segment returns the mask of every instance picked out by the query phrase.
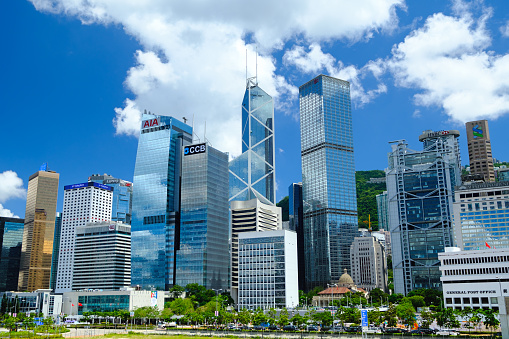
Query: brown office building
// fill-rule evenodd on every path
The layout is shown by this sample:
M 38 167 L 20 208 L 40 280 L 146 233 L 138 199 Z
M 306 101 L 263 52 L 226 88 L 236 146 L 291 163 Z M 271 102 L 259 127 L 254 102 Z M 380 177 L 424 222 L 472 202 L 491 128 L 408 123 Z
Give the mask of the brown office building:
M 489 131 L 487 120 L 479 120 L 477 121 L 467 122 L 466 125 L 468 147 L 470 166 L 470 173 L 473 174 L 483 175 L 486 182 L 495 181 L 495 177 Z
M 52 257 L 56 210 L 58 192 L 59 174 L 52 171 L 48 171 L 44 169 L 37 172 L 30 176 L 28 186 L 24 228 L 23 235 L 20 270 L 18 284 L 18 290 L 23 291 L 33 291 L 39 289 L 47 289 L 50 285 L 51 261 Z

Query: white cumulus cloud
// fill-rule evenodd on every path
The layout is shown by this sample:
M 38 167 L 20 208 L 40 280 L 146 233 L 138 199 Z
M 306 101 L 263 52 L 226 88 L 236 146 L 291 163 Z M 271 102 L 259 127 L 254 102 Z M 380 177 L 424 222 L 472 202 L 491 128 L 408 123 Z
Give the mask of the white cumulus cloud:
M 337 60 L 330 54 L 324 53 L 318 43 L 312 43 L 307 50 L 302 46 L 295 46 L 291 49 L 285 52 L 283 59 L 285 64 L 294 66 L 304 73 L 315 74 L 323 70 L 329 75 L 340 79 L 349 81 L 351 85 L 351 98 L 354 103 L 361 105 L 365 104 L 371 101 L 380 94 L 387 92 L 387 86 L 379 80 L 376 88 L 368 90 L 363 87 L 362 80 L 367 76 L 372 76 L 377 79 L 385 72 L 385 63 L 381 60 L 371 61 L 361 68 L 351 65 L 345 66 L 342 62 Z
M 14 214 L 8 209 L 4 208 L 2 204 L 0 204 L 0 217 L 5 217 L 18 218 L 20 217 Z
M 26 191 L 23 185 L 23 180 L 18 177 L 17 173 L 11 170 L 8 170 L 0 173 L 0 203 L 3 203 L 10 199 L 15 198 L 24 198 L 26 195 Z
M 491 8 L 483 8 L 477 19 L 471 11 L 471 7 L 460 1 L 455 1 L 455 15 L 450 16 L 438 13 L 428 17 L 423 26 L 413 31 L 400 44 L 393 46 L 393 56 L 388 62 L 388 66 L 395 77 L 397 85 L 416 89 L 420 92 L 414 96 L 416 105 L 441 107 L 453 121 L 464 122 L 481 118 L 494 119 L 509 112 L 509 54 L 501 55 L 489 50 L 491 43 L 491 36 L 485 25 L 491 14 Z
M 115 108 L 114 125 L 118 134 L 138 135 L 141 110 L 147 109 L 155 114 L 170 115 L 180 119 L 184 116 L 190 120 L 194 117 L 197 135 L 203 134 L 205 120 L 207 125 L 207 137 L 215 147 L 235 155 L 240 153 L 240 128 L 241 112 L 240 108 L 245 82 L 245 54 L 248 49 L 249 76 L 254 76 L 254 58 L 256 45 L 259 51 L 258 64 L 258 80 L 261 87 L 275 98 L 276 108 L 285 112 L 285 99 L 295 98 L 298 89 L 276 72 L 275 60 L 272 54 L 291 38 L 309 43 L 341 39 L 351 43 L 371 38 L 378 31 L 390 31 L 397 26 L 396 8 L 405 8 L 404 0 L 340 0 L 336 1 L 318 0 L 285 0 L 277 1 L 261 0 L 254 3 L 228 0 L 208 1 L 176 1 L 154 0 L 136 1 L 114 0 L 30 0 L 39 11 L 78 17 L 85 24 L 120 24 L 129 35 L 136 38 L 143 47 L 135 56 L 137 64 L 129 70 L 125 84 L 133 93 L 135 98 L 125 100 L 124 106 Z M 383 86 L 373 91 L 364 93 L 360 100 L 364 101 L 384 90 Z M 354 80 L 362 76 L 362 71 L 347 68 L 346 73 Z

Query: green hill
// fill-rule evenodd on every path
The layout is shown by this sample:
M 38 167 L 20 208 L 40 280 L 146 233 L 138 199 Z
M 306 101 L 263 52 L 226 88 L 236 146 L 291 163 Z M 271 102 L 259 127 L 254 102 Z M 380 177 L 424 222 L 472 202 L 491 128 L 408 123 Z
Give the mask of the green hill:
M 370 171 L 356 171 L 356 184 L 357 198 L 358 218 L 359 226 L 366 227 L 368 226 L 368 216 L 371 215 L 371 222 L 373 230 L 378 230 L 378 220 L 376 196 L 386 190 L 386 183 L 376 183 L 372 184 L 367 182 L 372 178 L 382 178 L 386 176 L 383 170 L 372 170 Z

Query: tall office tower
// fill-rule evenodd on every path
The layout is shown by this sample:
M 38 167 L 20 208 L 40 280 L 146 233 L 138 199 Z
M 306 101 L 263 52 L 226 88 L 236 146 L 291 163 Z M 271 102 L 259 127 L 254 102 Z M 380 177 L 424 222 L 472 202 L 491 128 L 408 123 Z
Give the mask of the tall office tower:
M 18 288 L 18 283 L 23 235 L 24 225 L 24 219 L 4 217 L 0 217 L 0 273 L 0 291 L 16 291 Z
M 479 120 L 466 123 L 467 138 L 470 167 L 470 174 L 479 174 L 483 176 L 486 182 L 495 181 L 495 176 L 489 130 L 487 120 Z
M 378 229 L 387 229 L 389 221 L 388 220 L 389 216 L 388 212 L 388 208 L 387 191 L 384 191 L 384 192 L 378 195 L 376 195 L 377 209 L 378 219 Z
M 116 178 L 107 174 L 99 175 L 101 174 L 93 174 L 87 180 L 107 185 L 113 188 L 112 216 L 111 221 L 119 221 L 126 224 L 131 224 L 132 210 L 132 194 L 133 190 L 132 183 L 128 181 Z
M 185 286 L 190 283 L 195 283 L 210 288 L 228 290 L 229 250 L 228 246 L 229 236 L 228 170 L 228 154 L 219 151 L 204 143 L 184 147 L 182 159 L 182 170 L 180 247 L 176 252 L 176 283 L 181 286 Z
M 509 248 L 509 230 L 506 219 L 509 214 L 509 182 L 475 183 L 465 183 L 458 187 L 455 192 L 454 211 L 454 231 L 456 246 L 464 250 L 477 250 L 487 248 L 488 245 L 494 248 Z
M 50 285 L 50 277 L 57 200 L 58 194 L 59 174 L 53 171 L 47 170 L 47 164 L 43 164 L 39 171 L 29 177 L 22 247 L 20 268 L 18 284 L 18 289 L 22 291 L 33 291 L 39 289 L 47 289 Z
M 112 203 L 112 193 L 113 189 L 109 186 L 93 182 L 87 182 L 78 184 L 64 186 L 64 200 L 59 254 L 58 259 L 58 267 L 55 288 L 55 292 L 59 293 L 64 292 L 71 291 L 73 284 L 73 278 L 74 256 L 76 244 L 76 231 L 77 227 L 84 226 L 88 223 L 93 222 L 102 222 L 111 220 Z
M 303 200 L 304 208 L 303 219 L 306 285 L 306 291 L 318 286 L 323 287 L 332 282 L 338 280 L 345 269 L 350 270 L 350 245 L 358 234 L 358 228 L 352 122 L 350 99 L 350 86 L 348 82 L 323 75 L 319 76 L 299 87 L 300 106 L 303 188 Z
M 256 198 L 248 201 L 232 201 L 231 204 L 231 263 L 231 285 L 230 294 L 236 303 L 238 299 L 239 277 L 239 260 L 238 256 L 239 246 L 239 234 L 247 232 L 261 232 L 282 229 L 281 208 L 270 204 L 264 204 Z
M 185 124 L 171 117 L 144 114 L 139 138 L 133 185 L 132 221 L 131 225 L 132 257 L 132 284 L 148 289 L 167 290 L 175 284 L 175 252 L 179 249 L 180 225 L 180 193 L 181 155 L 184 145 L 192 144 L 192 128 Z
M 383 291 L 387 291 L 388 275 L 387 264 L 387 260 L 383 246 L 381 244 L 375 237 L 368 236 L 366 237 L 356 237 L 350 248 L 351 272 L 351 276 L 355 284 L 369 292 L 377 287 Z
M 389 228 L 391 235 L 392 261 L 394 276 L 395 293 L 406 294 L 415 289 L 424 288 L 441 289 L 438 253 L 453 245 L 452 230 L 452 215 L 455 186 L 461 184 L 461 166 L 458 139 L 460 133 L 455 130 L 438 132 L 426 131 L 418 138 L 423 144 L 423 151 L 412 151 L 404 140 L 394 142 L 388 158 L 389 166 L 386 170 L 388 199 L 389 203 Z
M 246 85 L 246 89 L 242 105 L 242 154 L 229 163 L 229 173 L 230 201 L 246 201 L 256 198 L 266 204 L 275 204 L 275 180 L 274 105 L 272 97 L 262 90 L 258 85 L 256 78 L 248 78 Z
M 76 227 L 76 241 L 74 251 L 74 260 L 72 290 L 96 289 L 109 290 L 119 290 L 120 288 L 129 287 L 131 283 L 131 226 L 120 222 L 108 221 L 92 223 Z
M 301 290 L 305 290 L 305 267 L 304 244 L 303 219 L 303 211 L 302 188 L 302 183 L 292 183 L 289 187 L 289 221 L 290 225 L 289 229 L 297 233 L 297 246 L 298 266 L 299 288 Z
M 297 251 L 297 236 L 295 232 L 286 230 L 276 230 L 263 232 L 245 232 L 239 234 L 239 286 L 238 309 L 247 309 L 254 310 L 260 308 L 264 310 L 280 308 L 293 308 L 299 305 Z
M 61 211 L 56 213 L 55 226 L 54 235 L 53 248 L 51 266 L 50 285 L 50 289 L 55 290 L 56 286 L 56 281 L 58 269 L 58 261 L 60 249 L 60 242 L 62 222 L 62 215 Z
M 392 257 L 391 243 L 391 239 L 390 232 L 384 229 L 378 229 L 380 230 L 371 232 L 371 235 L 377 239 L 383 247 L 385 252 L 386 257 Z

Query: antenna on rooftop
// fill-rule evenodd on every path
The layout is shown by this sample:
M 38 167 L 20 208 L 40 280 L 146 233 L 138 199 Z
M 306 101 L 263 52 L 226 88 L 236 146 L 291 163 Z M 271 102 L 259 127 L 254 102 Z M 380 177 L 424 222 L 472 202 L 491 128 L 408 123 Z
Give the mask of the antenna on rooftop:
M 187 120 L 189 120 L 185 117 L 183 117 L 184 124 L 185 122 L 187 125 Z
M 256 52 L 255 56 L 256 54 L 255 61 L 255 68 L 256 66 L 255 71 L 255 75 L 256 81 L 257 83 L 257 54 L 258 56 L 257 50 L 257 46 L 256 48 Z
M 248 68 L 247 63 L 247 52 L 248 54 L 247 49 L 246 47 L 246 82 L 248 78 L 247 73 L 247 66 Z

